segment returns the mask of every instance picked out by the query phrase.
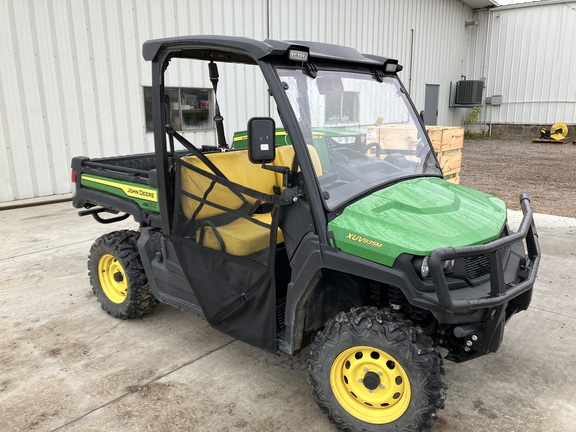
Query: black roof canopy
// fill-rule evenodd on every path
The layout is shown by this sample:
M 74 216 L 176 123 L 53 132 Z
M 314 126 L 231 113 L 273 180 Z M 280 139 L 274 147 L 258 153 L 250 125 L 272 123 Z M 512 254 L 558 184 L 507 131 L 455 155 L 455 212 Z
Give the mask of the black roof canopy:
M 284 41 L 269 39 L 259 41 L 244 37 L 209 35 L 194 35 L 150 40 L 143 43 L 143 58 L 148 61 L 158 60 L 159 56 L 191 58 L 256 64 L 258 60 L 268 56 L 284 56 L 289 49 L 302 50 L 307 51 L 311 59 L 353 62 L 368 65 L 381 66 L 389 59 L 379 56 L 362 54 L 353 48 L 317 42 L 305 41 Z

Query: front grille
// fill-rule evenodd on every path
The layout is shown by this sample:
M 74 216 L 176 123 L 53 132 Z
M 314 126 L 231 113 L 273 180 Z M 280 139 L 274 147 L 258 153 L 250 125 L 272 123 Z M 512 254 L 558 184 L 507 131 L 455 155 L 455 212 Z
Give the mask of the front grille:
M 466 269 L 466 274 L 469 279 L 474 279 L 489 274 L 490 270 L 490 254 L 485 254 L 483 255 L 465 257 Z
M 486 254 L 482 255 L 472 256 L 465 257 L 466 270 L 466 274 L 469 279 L 473 279 L 487 275 L 490 273 L 490 254 Z M 498 251 L 503 259 L 505 257 L 507 248 L 503 248 Z M 506 230 L 503 230 L 499 238 L 506 237 Z

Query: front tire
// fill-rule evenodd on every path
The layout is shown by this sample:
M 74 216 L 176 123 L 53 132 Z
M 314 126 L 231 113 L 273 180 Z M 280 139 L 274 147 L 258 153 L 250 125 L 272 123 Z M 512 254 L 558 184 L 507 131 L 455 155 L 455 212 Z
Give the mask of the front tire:
M 431 344 L 431 339 L 425 336 L 420 329 L 402 316 L 371 307 L 361 307 L 346 313 L 342 312 L 327 323 L 324 330 L 318 334 L 312 346 L 309 364 L 308 380 L 314 389 L 319 407 L 339 429 L 349 431 L 426 431 L 430 429 L 437 409 L 444 407 L 445 393 L 442 379 L 443 371 L 441 357 Z
M 95 241 L 90 250 L 88 261 L 89 276 L 93 291 L 103 310 L 116 318 L 125 319 L 137 318 L 152 311 L 158 302 L 152 294 L 140 257 L 137 247 L 139 233 L 135 231 L 123 230 L 109 233 L 102 236 Z

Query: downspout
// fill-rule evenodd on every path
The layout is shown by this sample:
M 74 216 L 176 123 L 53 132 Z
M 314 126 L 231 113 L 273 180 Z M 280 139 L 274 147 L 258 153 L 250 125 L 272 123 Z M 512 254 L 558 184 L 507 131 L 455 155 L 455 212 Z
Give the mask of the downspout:
M 266 38 L 269 39 L 270 39 L 270 29 L 271 25 L 270 21 L 271 17 L 270 8 L 270 0 L 267 0 L 266 9 L 266 22 L 267 26 L 266 31 Z
M 483 75 L 485 79 L 484 83 L 487 93 L 488 89 L 488 85 L 489 77 L 488 79 L 489 65 L 489 59 L 488 54 L 489 40 L 491 43 L 491 38 L 490 36 L 492 24 L 491 19 L 491 9 L 487 9 L 487 22 L 485 40 L 485 48 L 483 62 Z M 488 136 L 491 137 L 492 117 L 492 112 L 493 108 L 490 105 L 490 122 L 488 128 Z M 484 100 L 485 126 L 487 122 L 486 114 L 487 106 Z M 486 93 L 486 97 L 488 96 Z
M 412 90 L 411 92 L 412 86 L 412 82 L 413 64 L 414 44 L 414 29 L 411 29 L 411 33 L 410 52 L 410 66 L 409 73 L 408 92 L 410 96 L 412 92 Z

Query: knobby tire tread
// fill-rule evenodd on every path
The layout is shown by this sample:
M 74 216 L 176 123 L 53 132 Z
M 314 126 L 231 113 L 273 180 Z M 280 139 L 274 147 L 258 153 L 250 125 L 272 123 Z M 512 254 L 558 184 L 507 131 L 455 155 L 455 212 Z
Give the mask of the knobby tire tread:
M 445 394 L 443 359 L 432 345 L 432 340 L 423 334 L 422 330 L 402 315 L 373 307 L 354 308 L 349 313 L 341 312 L 326 323 L 324 330 L 318 333 L 312 345 L 309 363 L 308 380 L 316 395 L 319 408 L 339 430 L 350 432 L 387 431 L 401 431 L 418 432 L 430 430 L 436 417 L 436 410 L 444 408 Z M 420 374 L 410 376 L 412 399 L 406 413 L 394 422 L 381 425 L 369 424 L 353 417 L 344 410 L 333 396 L 329 380 L 326 380 L 325 368 L 331 369 L 332 364 L 328 357 L 335 357 L 334 350 L 343 351 L 354 337 L 374 337 L 375 347 L 382 346 L 376 343 L 381 340 L 399 352 L 410 353 L 403 360 L 415 365 Z M 419 399 L 420 403 L 412 403 Z
M 137 243 L 140 235 L 138 231 L 128 230 L 121 230 L 105 234 L 97 239 L 91 247 L 88 262 L 89 276 L 93 292 L 104 311 L 117 318 L 128 319 L 140 317 L 151 312 L 158 303 L 157 299 L 152 294 L 137 247 Z M 128 280 L 128 294 L 126 300 L 120 304 L 112 303 L 103 291 L 98 276 L 98 261 L 103 254 L 113 254 L 121 264 Z

